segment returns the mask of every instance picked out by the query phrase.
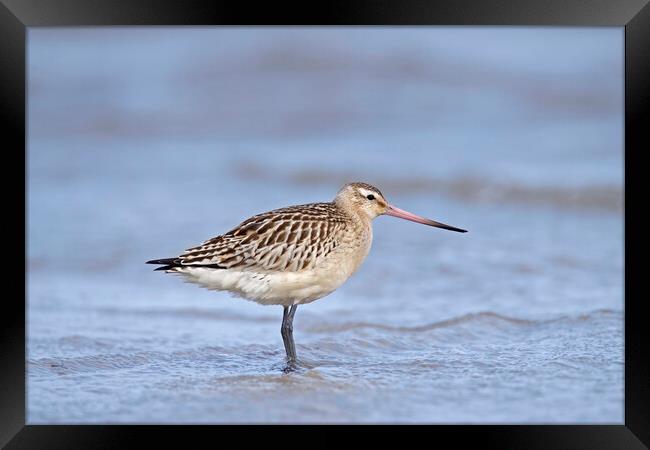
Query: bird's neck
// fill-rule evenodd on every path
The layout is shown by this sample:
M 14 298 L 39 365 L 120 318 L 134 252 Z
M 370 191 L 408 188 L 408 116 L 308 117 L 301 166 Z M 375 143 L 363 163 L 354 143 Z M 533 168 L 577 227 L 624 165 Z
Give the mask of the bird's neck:
M 352 223 L 363 228 L 372 229 L 372 219 L 366 214 L 362 211 L 357 208 L 355 204 L 344 199 L 339 199 L 337 198 L 334 202 L 335 205 L 347 215 L 350 219 Z

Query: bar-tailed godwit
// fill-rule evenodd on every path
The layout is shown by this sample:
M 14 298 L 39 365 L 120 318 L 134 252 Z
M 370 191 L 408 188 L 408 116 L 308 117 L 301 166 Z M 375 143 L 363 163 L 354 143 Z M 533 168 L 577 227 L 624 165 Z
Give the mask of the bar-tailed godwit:
M 423 224 L 459 232 L 464 230 L 418 216 L 388 204 L 380 190 L 366 183 L 355 182 L 344 185 L 332 202 L 306 204 L 278 209 L 253 216 L 225 234 L 212 238 L 174 258 L 151 260 L 146 263 L 163 265 L 155 269 L 181 275 L 190 281 L 212 290 L 228 291 L 237 296 L 266 305 L 282 305 L 284 309 L 281 330 L 289 367 L 296 363 L 296 352 L 293 337 L 293 319 L 298 305 L 309 303 L 328 295 L 338 288 L 358 269 L 370 250 L 372 239 L 372 220 L 381 215 L 390 215 Z

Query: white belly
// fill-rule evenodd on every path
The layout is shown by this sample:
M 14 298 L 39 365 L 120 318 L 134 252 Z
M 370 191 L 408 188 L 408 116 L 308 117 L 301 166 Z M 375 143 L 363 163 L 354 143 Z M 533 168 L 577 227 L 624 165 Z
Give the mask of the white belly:
M 238 297 L 244 298 L 261 304 L 276 305 L 288 305 L 308 303 L 328 295 L 342 285 L 357 269 L 368 253 L 370 247 L 369 243 L 358 249 L 352 254 L 333 254 L 312 269 L 295 272 L 257 272 L 249 270 L 223 269 L 218 269 L 199 267 L 192 267 L 174 268 L 172 272 L 181 274 L 189 282 L 195 283 L 211 290 L 227 291 Z

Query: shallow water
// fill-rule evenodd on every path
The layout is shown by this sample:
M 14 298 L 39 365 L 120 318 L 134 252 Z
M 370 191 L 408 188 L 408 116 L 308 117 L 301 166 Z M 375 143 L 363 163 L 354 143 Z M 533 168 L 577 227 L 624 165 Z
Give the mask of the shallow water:
M 348 37 L 319 29 L 295 39 L 301 31 L 193 30 L 172 36 L 162 30 L 68 30 L 30 29 L 29 75 L 27 385 L 28 423 L 335 423 L 339 422 L 472 423 L 622 423 L 623 415 L 622 34 L 613 29 L 510 29 L 516 39 L 504 32 L 418 29 L 349 31 Z M 403 208 L 469 230 L 460 235 L 382 216 L 375 221 L 373 250 L 359 272 L 334 294 L 298 309 L 293 327 L 302 369 L 284 374 L 280 307 L 265 307 L 198 288 L 143 264 L 148 259 L 173 256 L 188 247 L 227 230 L 252 214 L 286 205 L 331 199 L 342 182 L 357 179 L 377 184 L 390 201 Z M 487 55 L 473 47 L 477 38 L 494 51 Z M 560 100 L 573 92 L 573 103 Z

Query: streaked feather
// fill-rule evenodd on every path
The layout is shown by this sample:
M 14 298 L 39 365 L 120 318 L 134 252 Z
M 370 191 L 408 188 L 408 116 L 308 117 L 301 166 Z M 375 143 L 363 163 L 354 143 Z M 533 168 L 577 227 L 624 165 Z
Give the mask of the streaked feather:
M 206 241 L 198 246 L 188 249 L 173 262 L 180 266 L 196 266 L 215 265 L 219 268 L 232 269 L 248 269 L 258 271 L 277 271 L 296 272 L 309 269 L 318 263 L 319 259 L 324 258 L 341 243 L 342 234 L 350 224 L 350 218 L 333 203 L 313 203 L 282 208 L 253 216 L 229 232 Z

